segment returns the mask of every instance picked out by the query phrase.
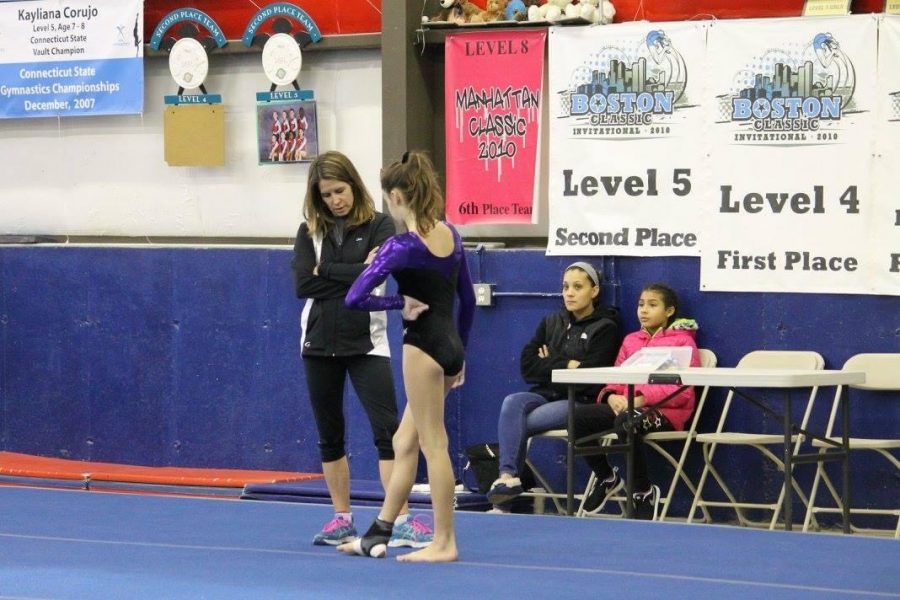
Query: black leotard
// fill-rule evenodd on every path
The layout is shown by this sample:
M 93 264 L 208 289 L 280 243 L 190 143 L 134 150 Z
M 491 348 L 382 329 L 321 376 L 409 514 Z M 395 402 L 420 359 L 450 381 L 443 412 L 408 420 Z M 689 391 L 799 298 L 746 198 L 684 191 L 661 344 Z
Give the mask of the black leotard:
M 425 302 L 429 308 L 414 321 L 404 321 L 404 343 L 420 348 L 435 360 L 447 375 L 456 375 L 463 368 L 464 350 L 473 320 L 475 300 L 474 293 L 460 237 L 454 228 L 448 224 L 454 237 L 454 248 L 450 255 L 443 257 L 434 256 L 417 234 L 411 232 L 394 236 L 385 242 L 373 261 L 357 279 L 346 296 L 346 305 L 351 308 L 374 311 L 404 308 L 403 295 Z M 378 296 L 372 293 L 389 275 L 393 275 L 398 284 L 398 295 Z M 456 327 L 453 327 L 454 295 L 460 298 L 460 306 Z

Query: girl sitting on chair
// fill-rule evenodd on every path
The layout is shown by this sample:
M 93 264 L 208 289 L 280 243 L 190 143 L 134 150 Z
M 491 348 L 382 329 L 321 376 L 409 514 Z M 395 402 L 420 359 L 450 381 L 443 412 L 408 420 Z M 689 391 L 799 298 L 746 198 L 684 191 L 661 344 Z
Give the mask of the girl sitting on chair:
M 627 386 L 622 384 L 606 385 L 597 396 L 597 403 L 575 406 L 575 438 L 579 438 L 614 429 L 622 443 L 626 437 L 626 426 L 634 426 L 634 495 L 635 517 L 639 519 L 656 520 L 660 489 L 649 481 L 642 435 L 649 432 L 682 430 L 693 412 L 695 404 L 694 389 L 689 386 L 657 408 L 654 406 L 678 390 L 678 384 L 647 384 L 634 386 L 634 413 L 627 415 Z M 678 301 L 676 293 L 666 285 L 655 283 L 644 287 L 638 302 L 637 314 L 641 328 L 625 337 L 615 362 L 618 366 L 644 347 L 686 346 L 691 348 L 691 367 L 701 366 L 695 339 L 697 324 L 691 319 L 677 319 Z M 622 488 L 624 484 L 616 468 L 611 467 L 605 455 L 585 456 L 586 461 L 594 472 L 593 484 L 587 492 L 582 508 L 587 513 L 598 513 L 609 497 Z

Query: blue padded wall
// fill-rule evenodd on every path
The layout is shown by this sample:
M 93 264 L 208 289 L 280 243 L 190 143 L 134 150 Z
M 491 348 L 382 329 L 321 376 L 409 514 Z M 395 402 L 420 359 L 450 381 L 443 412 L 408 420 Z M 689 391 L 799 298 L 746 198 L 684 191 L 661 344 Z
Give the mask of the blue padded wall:
M 68 247 L 0 247 L 0 449 L 59 457 L 155 465 L 319 471 L 315 428 L 308 405 L 298 350 L 300 301 L 294 298 L 289 249 Z M 697 258 L 591 258 L 606 273 L 605 300 L 622 308 L 626 332 L 638 327 L 634 311 L 641 286 L 652 281 L 668 282 L 682 294 L 683 313 L 700 320 L 699 344 L 716 351 L 721 366 L 730 366 L 752 349 L 812 349 L 824 354 L 828 368 L 839 368 L 846 358 L 858 352 L 900 351 L 900 298 L 884 296 L 700 292 Z M 496 305 L 478 309 L 468 354 L 466 385 L 447 400 L 447 423 L 458 468 L 464 464 L 461 449 L 471 443 L 495 440 L 500 403 L 506 394 L 525 389 L 518 372 L 518 354 L 544 314 L 558 308 L 561 272 L 574 257 L 546 257 L 541 250 L 479 250 L 468 253 L 473 279 L 495 284 Z M 377 461 L 367 422 L 349 386 L 344 400 L 349 419 L 348 445 L 354 477 L 377 479 Z M 895 436 L 900 403 L 880 405 L 861 397 L 854 405 L 853 429 Z M 739 406 L 734 419 L 776 430 L 779 425 L 750 406 Z M 879 478 L 872 501 L 898 497 L 898 479 Z M 722 397 L 714 394 L 702 428 L 713 429 Z M 855 463 L 854 488 L 869 477 L 873 465 Z M 754 474 L 755 457 L 737 453 L 729 459 Z M 400 324 L 395 314 L 391 321 L 392 348 L 399 358 Z M 737 488 L 749 494 L 760 493 L 758 480 L 746 477 Z M 544 461 L 562 462 L 562 447 L 547 449 Z M 403 398 L 398 359 L 394 364 L 399 396 Z M 778 473 L 766 473 L 766 479 L 777 481 Z

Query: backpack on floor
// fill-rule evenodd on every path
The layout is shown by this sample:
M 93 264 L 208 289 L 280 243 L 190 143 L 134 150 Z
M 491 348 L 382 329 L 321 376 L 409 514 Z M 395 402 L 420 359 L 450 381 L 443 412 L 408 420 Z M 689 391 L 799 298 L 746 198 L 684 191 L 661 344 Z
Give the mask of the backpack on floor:
M 499 476 L 499 443 L 480 443 L 469 446 L 465 449 L 467 463 L 464 469 L 463 480 L 464 484 L 469 490 L 483 494 L 487 493 L 493 483 Z M 524 489 L 528 489 L 534 486 L 534 477 L 527 465 L 520 476 Z

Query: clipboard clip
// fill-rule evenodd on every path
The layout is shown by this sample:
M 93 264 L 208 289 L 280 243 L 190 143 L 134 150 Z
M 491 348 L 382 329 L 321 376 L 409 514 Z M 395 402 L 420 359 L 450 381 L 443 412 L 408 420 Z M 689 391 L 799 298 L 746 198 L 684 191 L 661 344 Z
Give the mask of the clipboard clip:
M 680 375 L 676 373 L 651 373 L 648 377 L 648 384 L 672 384 L 681 385 L 682 383 Z

